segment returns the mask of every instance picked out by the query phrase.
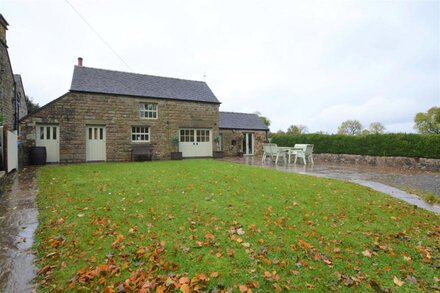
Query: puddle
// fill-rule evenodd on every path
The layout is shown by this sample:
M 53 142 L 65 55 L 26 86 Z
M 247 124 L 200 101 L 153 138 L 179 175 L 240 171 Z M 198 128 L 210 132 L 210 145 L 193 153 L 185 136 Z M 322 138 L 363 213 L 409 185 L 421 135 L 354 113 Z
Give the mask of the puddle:
M 262 163 L 261 158 L 246 157 L 242 158 L 227 158 L 224 160 L 245 164 L 284 171 L 320 177 L 344 180 L 359 184 L 389 195 L 407 202 L 418 207 L 440 214 L 440 205 L 428 203 L 416 195 L 401 190 L 396 187 L 400 186 L 434 194 L 440 197 L 440 172 L 435 172 L 400 170 L 388 168 L 381 168 L 369 166 L 351 166 L 335 164 L 317 163 L 313 166 L 307 166 L 299 164 L 294 165 L 283 164 L 282 162 L 275 166 L 268 161 L 267 163 Z
M 32 252 L 32 247 L 34 239 L 34 233 L 38 224 L 37 220 L 38 214 L 35 201 L 35 197 L 37 193 L 37 186 L 34 168 L 26 168 L 14 177 L 12 185 L 7 187 L 4 194 L 0 195 L 0 292 L 30 292 L 34 290 L 33 279 L 36 275 L 36 269 L 34 265 L 34 256 Z

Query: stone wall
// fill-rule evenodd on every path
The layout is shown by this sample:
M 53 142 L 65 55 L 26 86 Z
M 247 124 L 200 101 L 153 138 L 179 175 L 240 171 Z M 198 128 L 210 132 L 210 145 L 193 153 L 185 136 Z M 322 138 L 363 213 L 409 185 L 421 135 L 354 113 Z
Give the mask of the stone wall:
M 207 128 L 212 129 L 212 136 L 218 135 L 219 108 L 218 104 L 148 98 L 129 97 L 113 95 L 76 93 L 71 92 L 53 101 L 36 112 L 30 115 L 21 121 L 21 132 L 26 154 L 30 146 L 35 146 L 36 124 L 60 124 L 60 163 L 84 162 L 86 158 L 86 146 L 85 129 L 87 125 L 101 125 L 106 127 L 106 153 L 107 161 L 129 161 L 131 157 L 131 126 L 150 126 L 150 144 L 154 147 L 154 159 L 169 159 L 173 148 L 170 138 L 179 134 L 179 128 Z M 139 103 L 156 103 L 158 107 L 158 119 L 139 118 Z M 213 141 L 213 151 L 215 146 Z
M 3 113 L 3 125 L 8 125 L 11 130 L 14 128 L 14 111 L 13 107 L 14 91 L 14 84 L 13 73 L 11 68 L 10 61 L 7 49 L 8 49 L 6 43 L 0 40 L 0 112 Z
M 17 102 L 18 104 L 17 108 L 18 110 L 18 118 L 19 120 L 25 116 L 26 116 L 28 112 L 25 97 L 25 95 L 23 83 L 20 75 L 14 75 L 14 79 L 16 83 L 16 87 L 17 99 L 18 100 L 13 103 Z M 15 106 L 16 105 L 12 106 L 15 107 Z
M 387 157 L 369 156 L 359 155 L 337 154 L 315 154 L 313 155 L 315 162 L 330 162 L 354 165 L 364 165 L 382 167 L 386 167 L 406 169 L 411 169 L 431 171 L 440 171 L 440 159 L 413 158 L 407 157 Z
M 225 156 L 237 156 L 239 151 L 242 151 L 243 147 L 243 141 L 244 133 L 253 133 L 254 141 L 254 155 L 259 156 L 263 155 L 263 145 L 266 141 L 266 131 L 239 130 L 225 129 L 219 129 L 222 136 L 222 149 Z M 235 141 L 235 144 L 232 142 Z

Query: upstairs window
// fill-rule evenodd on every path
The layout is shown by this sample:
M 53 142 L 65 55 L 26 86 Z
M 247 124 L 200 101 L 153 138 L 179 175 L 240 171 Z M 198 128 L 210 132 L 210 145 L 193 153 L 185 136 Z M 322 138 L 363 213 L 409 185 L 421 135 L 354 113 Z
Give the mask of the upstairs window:
M 158 115 L 158 106 L 157 104 L 145 103 L 141 103 L 140 106 L 140 118 L 149 119 L 157 119 Z

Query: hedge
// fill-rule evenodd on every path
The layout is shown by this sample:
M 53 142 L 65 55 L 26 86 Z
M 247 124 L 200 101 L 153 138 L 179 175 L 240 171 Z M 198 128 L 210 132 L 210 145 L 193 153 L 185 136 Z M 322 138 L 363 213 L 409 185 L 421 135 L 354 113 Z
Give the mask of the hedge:
M 278 144 L 280 146 L 294 146 L 294 144 L 314 144 L 314 153 L 349 154 L 379 156 L 391 156 L 414 157 L 431 158 L 440 159 L 440 135 L 432 134 L 433 135 L 423 134 L 405 134 L 400 133 L 396 134 L 382 134 L 355 136 L 343 135 L 311 134 L 292 135 L 284 134 L 271 134 L 271 142 Z

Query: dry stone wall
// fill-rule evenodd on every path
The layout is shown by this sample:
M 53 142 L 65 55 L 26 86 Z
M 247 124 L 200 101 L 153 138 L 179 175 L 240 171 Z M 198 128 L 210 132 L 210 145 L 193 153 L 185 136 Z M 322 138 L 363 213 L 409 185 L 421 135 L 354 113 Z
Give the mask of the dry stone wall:
M 415 158 L 405 157 L 387 157 L 369 156 L 359 155 L 337 154 L 313 154 L 315 162 L 332 162 L 346 164 L 364 165 L 382 167 L 386 167 L 407 169 L 411 169 L 431 171 L 440 171 L 440 160 L 438 159 Z

